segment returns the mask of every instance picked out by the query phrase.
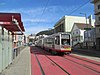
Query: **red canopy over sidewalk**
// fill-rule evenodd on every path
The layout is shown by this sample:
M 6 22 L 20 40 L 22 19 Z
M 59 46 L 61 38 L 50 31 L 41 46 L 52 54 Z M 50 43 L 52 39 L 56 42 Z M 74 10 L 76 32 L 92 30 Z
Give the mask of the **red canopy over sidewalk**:
M 22 30 L 24 32 L 26 30 L 24 29 L 23 22 L 21 21 L 21 16 L 20 13 L 0 13 L 0 24 L 2 26 L 8 30 L 12 32 L 20 32 Z M 13 21 L 13 19 L 16 19 L 18 23 L 18 25 L 15 24 Z M 18 26 L 19 25 L 19 27 Z M 19 28 L 20 27 L 20 28 Z M 21 30 L 20 29 L 21 29 Z

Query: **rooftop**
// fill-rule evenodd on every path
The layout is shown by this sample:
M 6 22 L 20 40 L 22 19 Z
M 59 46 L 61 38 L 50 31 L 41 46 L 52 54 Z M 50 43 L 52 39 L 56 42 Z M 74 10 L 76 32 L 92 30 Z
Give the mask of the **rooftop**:
M 77 25 L 78 28 L 84 30 L 86 28 L 93 28 L 93 26 L 88 24 L 82 23 L 75 23 L 73 24 Z

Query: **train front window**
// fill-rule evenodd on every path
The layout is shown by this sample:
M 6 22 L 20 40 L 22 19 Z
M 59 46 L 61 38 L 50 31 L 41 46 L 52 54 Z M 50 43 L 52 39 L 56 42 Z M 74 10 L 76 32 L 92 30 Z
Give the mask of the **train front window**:
M 68 34 L 62 34 L 61 37 L 61 44 L 64 45 L 70 45 L 70 35 Z
M 70 45 L 70 39 L 62 39 L 61 41 L 62 45 Z

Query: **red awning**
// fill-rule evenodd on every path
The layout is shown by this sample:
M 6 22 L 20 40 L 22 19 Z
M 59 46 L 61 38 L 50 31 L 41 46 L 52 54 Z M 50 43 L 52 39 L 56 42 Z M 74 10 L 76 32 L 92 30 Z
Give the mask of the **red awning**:
M 0 25 L 7 29 L 8 30 L 14 32 L 20 32 L 20 29 L 18 28 L 20 27 L 23 32 L 25 31 L 23 24 L 22 20 L 21 22 L 21 17 L 20 13 L 0 13 Z M 19 24 L 19 27 L 17 25 L 12 22 L 12 17 L 17 20 L 18 24 Z

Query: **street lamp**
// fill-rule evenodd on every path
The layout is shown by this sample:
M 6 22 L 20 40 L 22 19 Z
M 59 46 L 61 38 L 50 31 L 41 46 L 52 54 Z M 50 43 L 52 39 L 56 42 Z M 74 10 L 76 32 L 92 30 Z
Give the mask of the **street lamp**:
M 86 25 L 87 23 L 87 17 L 86 13 L 79 13 L 84 15 L 86 20 Z

